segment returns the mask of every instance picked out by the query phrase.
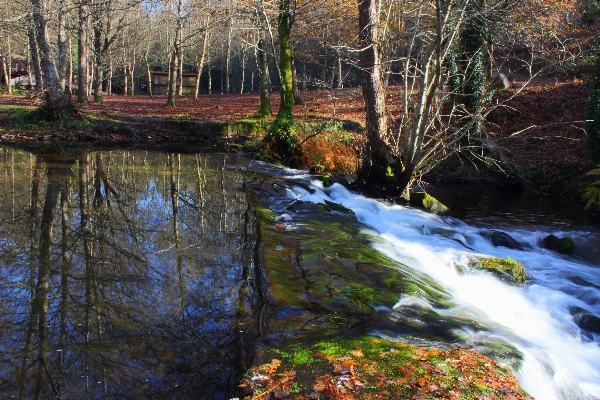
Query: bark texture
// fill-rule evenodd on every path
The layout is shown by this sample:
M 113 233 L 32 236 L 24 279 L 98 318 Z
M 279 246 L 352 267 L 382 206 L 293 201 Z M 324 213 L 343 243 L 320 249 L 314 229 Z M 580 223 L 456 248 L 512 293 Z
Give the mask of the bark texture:
M 359 20 L 359 37 L 361 49 L 359 60 L 360 64 L 360 81 L 366 108 L 366 125 L 367 141 L 366 156 L 359 174 L 359 183 L 363 188 L 372 191 L 378 188 L 385 190 L 394 189 L 396 179 L 401 171 L 401 164 L 386 141 L 388 134 L 388 124 L 385 107 L 385 92 L 382 77 L 382 70 L 380 50 L 378 40 L 379 13 L 376 0 L 358 0 Z

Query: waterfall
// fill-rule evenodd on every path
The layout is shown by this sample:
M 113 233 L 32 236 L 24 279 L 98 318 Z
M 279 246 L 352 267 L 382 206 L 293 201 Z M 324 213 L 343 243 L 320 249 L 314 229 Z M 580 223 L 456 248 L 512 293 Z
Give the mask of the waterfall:
M 309 191 L 305 185 L 292 185 L 287 191 L 290 198 L 320 203 L 326 200 L 336 202 L 352 210 L 365 228 L 374 231 L 374 247 L 391 258 L 431 277 L 452 296 L 453 307 L 435 310 L 438 314 L 475 322 L 486 329 L 478 332 L 466 328 L 459 333 L 466 343 L 475 345 L 487 340 L 502 340 L 520 351 L 523 357 L 522 367 L 515 372 L 523 388 L 534 397 L 540 399 L 593 399 L 600 397 L 600 349 L 597 335 L 582 332 L 575 322 L 571 310 L 576 307 L 598 316 L 600 312 L 600 267 L 573 257 L 563 256 L 540 247 L 541 238 L 553 232 L 541 226 L 534 230 L 502 226 L 503 230 L 525 246 L 520 251 L 495 246 L 481 234 L 482 229 L 465 223 L 455 218 L 441 217 L 422 211 L 397 205 L 388 205 L 349 191 L 339 184 L 324 188 L 320 182 L 296 171 L 284 170 L 284 174 L 311 182 Z M 509 257 L 524 264 L 529 278 L 526 284 L 520 287 L 512 286 L 483 271 L 473 270 L 461 273 L 456 266 L 466 266 L 472 258 L 485 257 Z M 399 296 L 395 311 L 416 304 L 433 308 L 422 299 Z M 588 237 L 590 233 L 582 230 L 567 232 L 575 239 Z

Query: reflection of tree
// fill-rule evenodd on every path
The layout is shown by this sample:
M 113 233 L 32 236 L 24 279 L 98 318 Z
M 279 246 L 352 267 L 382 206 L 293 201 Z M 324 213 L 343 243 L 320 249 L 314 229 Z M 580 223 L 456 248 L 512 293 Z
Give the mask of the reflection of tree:
M 28 155 L 15 152 L 16 179 L 15 222 L 7 225 L 4 218 L 0 219 L 0 228 L 7 245 L 0 248 L 0 296 L 6 300 L 0 307 L 0 394 L 22 398 L 191 397 L 222 398 L 235 395 L 237 379 L 248 365 L 255 332 L 253 314 L 257 301 L 252 279 L 254 220 L 242 188 L 243 176 L 232 168 L 235 155 L 166 155 L 147 153 L 135 157 L 133 151 L 82 155 L 77 159 L 50 157 L 38 158 L 36 162 Z M 12 204 L 0 201 L 0 215 L 10 215 Z

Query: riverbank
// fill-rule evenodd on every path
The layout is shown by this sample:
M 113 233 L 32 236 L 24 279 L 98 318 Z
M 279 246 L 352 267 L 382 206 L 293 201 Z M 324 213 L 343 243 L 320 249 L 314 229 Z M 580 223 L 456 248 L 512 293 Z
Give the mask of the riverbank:
M 513 88 L 498 93 L 494 101 L 501 103 L 521 90 L 520 94 L 488 115 L 486 129 L 491 142 L 489 153 L 477 160 L 454 155 L 424 178 L 427 182 L 434 180 L 480 182 L 523 187 L 578 201 L 588 181 L 583 175 L 595 167 L 586 145 L 584 111 L 588 96 L 585 81 L 575 79 L 541 78 L 522 89 L 523 82 L 516 81 Z M 165 96 L 106 96 L 103 103 L 77 107 L 77 114 L 71 120 L 54 123 L 36 121 L 34 100 L 19 96 L 0 96 L 0 141 L 4 143 L 55 143 L 61 145 L 73 145 L 85 143 L 144 145 L 158 143 L 179 143 L 199 142 L 211 147 L 242 149 L 259 159 L 269 156 L 259 140 L 269 125 L 270 119 L 257 119 L 255 113 L 259 104 L 258 94 L 199 95 L 198 101 L 188 96 L 179 98 L 177 107 L 167 109 Z M 346 89 L 303 92 L 304 104 L 295 106 L 295 115 L 298 122 L 298 133 L 304 154 L 299 168 L 312 169 L 328 174 L 353 174 L 357 170 L 360 150 L 364 142 L 361 128 L 364 124 L 364 113 L 360 89 Z M 388 91 L 389 112 L 394 119 L 400 114 L 398 100 L 402 87 L 391 87 Z M 279 101 L 278 93 L 273 93 L 270 100 L 276 111 Z

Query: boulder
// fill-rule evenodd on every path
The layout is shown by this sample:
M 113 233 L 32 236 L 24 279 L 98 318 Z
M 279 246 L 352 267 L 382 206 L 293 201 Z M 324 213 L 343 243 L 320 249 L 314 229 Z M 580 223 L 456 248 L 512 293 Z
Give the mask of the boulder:
M 522 245 L 509 235 L 505 232 L 494 230 L 489 231 L 482 231 L 481 235 L 487 238 L 496 247 L 505 247 L 510 249 L 514 249 L 521 250 L 523 249 Z
M 542 243 L 544 248 L 558 252 L 564 254 L 570 255 L 573 253 L 575 245 L 573 240 L 571 237 L 567 236 L 560 238 L 556 236 L 551 234 L 543 239 Z
M 330 181 L 331 185 L 337 183 L 343 186 L 348 189 L 350 188 L 350 184 L 346 176 L 342 175 L 331 175 L 330 177 Z

